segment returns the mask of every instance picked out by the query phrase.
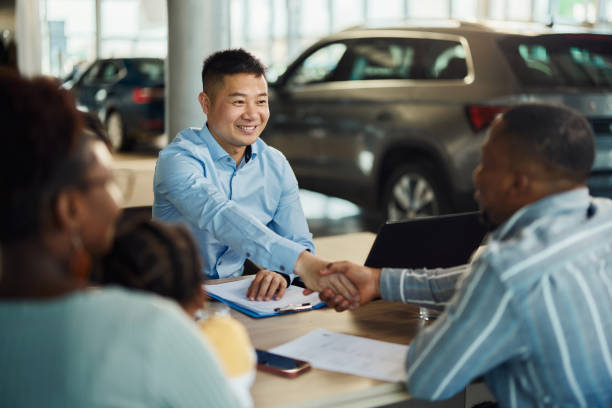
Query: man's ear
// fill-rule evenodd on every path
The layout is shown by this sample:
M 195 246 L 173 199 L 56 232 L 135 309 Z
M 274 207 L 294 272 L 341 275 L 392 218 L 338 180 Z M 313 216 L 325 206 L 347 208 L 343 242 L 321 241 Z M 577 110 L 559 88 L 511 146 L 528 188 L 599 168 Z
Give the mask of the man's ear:
M 203 112 L 207 115 L 209 114 L 212 103 L 211 99 L 209 97 L 205 92 L 201 92 L 198 96 L 198 100 L 202 108 Z
M 527 173 L 520 171 L 515 171 L 513 174 L 513 181 L 511 187 L 513 197 L 518 197 L 523 199 L 531 195 L 533 186 L 531 181 L 533 181 Z

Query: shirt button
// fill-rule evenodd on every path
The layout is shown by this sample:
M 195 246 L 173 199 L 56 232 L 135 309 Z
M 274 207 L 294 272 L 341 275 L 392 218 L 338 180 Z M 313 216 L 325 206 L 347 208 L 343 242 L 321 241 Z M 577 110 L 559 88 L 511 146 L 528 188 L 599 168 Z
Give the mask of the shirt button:
M 279 269 L 281 270 L 279 271 L 285 271 L 285 267 L 281 265 Z
M 222 265 L 222 260 L 219 260 L 218 263 L 218 265 Z
M 246 257 L 250 257 L 251 255 L 248 251 L 246 254 Z

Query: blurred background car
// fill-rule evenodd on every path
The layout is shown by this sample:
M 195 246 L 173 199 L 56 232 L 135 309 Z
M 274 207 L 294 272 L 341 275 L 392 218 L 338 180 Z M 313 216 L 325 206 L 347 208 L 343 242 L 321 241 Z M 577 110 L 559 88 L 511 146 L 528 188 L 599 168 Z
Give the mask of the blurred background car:
M 107 128 L 108 135 L 115 150 L 124 150 L 134 147 L 137 143 L 144 144 L 154 142 L 163 137 L 164 129 L 164 60 L 159 58 L 115 58 L 97 60 L 83 73 L 64 85 L 74 92 L 79 109 L 96 113 Z
M 271 84 L 270 107 L 272 114 L 268 125 L 262 136 L 266 142 L 282 151 L 291 163 L 301 187 L 346 199 L 391 221 L 474 209 L 472 173 L 479 160 L 480 148 L 488 126 L 496 115 L 515 103 L 540 101 L 564 104 L 580 111 L 589 119 L 596 133 L 597 157 L 589 185 L 594 195 L 612 195 L 612 36 L 576 32 L 560 33 L 542 25 L 516 28 L 440 20 L 430 25 L 420 21 L 420 25 L 360 26 L 324 38 L 302 53 L 275 82 Z

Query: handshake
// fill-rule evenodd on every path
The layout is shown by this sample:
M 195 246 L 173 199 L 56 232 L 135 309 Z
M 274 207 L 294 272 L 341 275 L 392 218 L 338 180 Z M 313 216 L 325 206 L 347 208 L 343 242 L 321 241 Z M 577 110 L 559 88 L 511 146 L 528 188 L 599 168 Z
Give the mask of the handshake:
M 306 287 L 304 294 L 309 294 L 318 290 L 320 299 L 337 311 L 354 310 L 361 305 L 380 297 L 380 277 L 381 269 L 365 267 L 347 261 L 328 263 L 305 251 L 301 253 L 295 267 L 295 272 L 300 276 Z

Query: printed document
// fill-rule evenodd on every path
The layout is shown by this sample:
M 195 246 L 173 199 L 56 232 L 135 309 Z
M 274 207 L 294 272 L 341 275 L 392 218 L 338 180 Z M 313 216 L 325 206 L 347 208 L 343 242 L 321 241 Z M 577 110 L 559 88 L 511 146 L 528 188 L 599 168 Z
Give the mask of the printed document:
M 337 333 L 323 329 L 316 329 L 301 337 L 270 350 L 271 352 L 296 359 L 307 361 L 315 368 L 323 369 L 362 376 L 390 382 L 401 382 L 405 380 L 405 359 L 409 346 L 369 339 L 361 337 Z
M 321 302 L 316 292 L 306 296 L 302 295 L 303 288 L 291 285 L 286 290 L 283 298 L 279 300 L 259 301 L 251 301 L 246 297 L 246 293 L 255 276 L 249 278 L 240 280 L 217 284 L 210 284 L 204 285 L 205 291 L 217 297 L 246 309 L 262 315 L 276 314 L 275 309 L 279 308 L 283 309 L 288 307 L 309 304 L 313 307 Z

